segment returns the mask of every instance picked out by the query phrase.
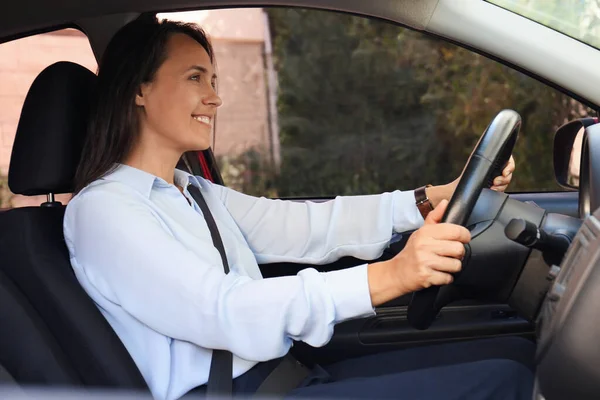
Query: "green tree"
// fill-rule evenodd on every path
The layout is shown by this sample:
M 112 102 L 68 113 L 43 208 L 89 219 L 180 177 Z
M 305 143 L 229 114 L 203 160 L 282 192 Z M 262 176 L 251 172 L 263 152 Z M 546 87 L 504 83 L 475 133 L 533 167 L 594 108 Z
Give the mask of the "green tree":
M 397 189 L 408 189 L 427 183 L 445 183 L 458 176 L 471 150 L 491 119 L 503 108 L 513 108 L 523 117 L 523 127 L 515 151 L 518 170 L 511 190 L 558 190 L 554 180 L 552 166 L 553 131 L 568 119 L 584 116 L 589 110 L 566 96 L 521 73 L 450 43 L 381 21 L 330 12 L 296 9 L 270 9 L 269 15 L 272 28 L 280 92 L 278 102 L 282 164 L 281 173 L 270 180 L 280 197 L 375 193 Z
M 413 185 L 417 174 L 431 167 L 421 155 L 431 151 L 434 120 L 430 116 L 432 111 L 422 104 L 420 98 L 427 89 L 427 84 L 416 79 L 413 69 L 400 64 L 402 49 L 396 45 L 397 27 L 347 15 L 307 10 L 287 9 L 275 9 L 270 11 L 274 35 L 275 50 L 280 89 L 278 109 L 281 130 L 282 158 L 281 176 L 276 185 L 281 196 L 352 194 L 392 190 L 401 185 Z
M 8 185 L 8 178 L 5 176 L 0 175 L 0 209 L 5 208 L 10 208 L 11 204 L 12 193 L 10 191 Z
M 447 180 L 458 174 L 474 145 L 495 114 L 502 109 L 509 108 L 516 110 L 522 116 L 523 124 L 514 153 L 518 163 L 518 171 L 511 186 L 511 190 L 560 190 L 554 179 L 552 163 L 553 135 L 557 127 L 569 120 L 589 115 L 592 111 L 565 95 L 517 71 L 465 49 L 437 39 L 428 39 L 415 32 L 407 30 L 405 38 L 412 43 L 421 42 L 417 50 L 412 53 L 409 61 L 418 73 L 418 78 L 429 83 L 427 92 L 421 99 L 433 109 L 437 117 L 436 135 L 439 145 L 437 149 L 440 168 L 435 172 L 437 176 Z

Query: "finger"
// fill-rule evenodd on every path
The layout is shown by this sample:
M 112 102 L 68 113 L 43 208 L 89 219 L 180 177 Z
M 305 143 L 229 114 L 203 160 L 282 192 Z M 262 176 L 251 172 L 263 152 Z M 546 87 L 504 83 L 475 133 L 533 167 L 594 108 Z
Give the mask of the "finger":
M 514 158 L 511 154 L 511 156 L 507 164 L 503 170 L 502 176 L 508 176 L 508 175 L 513 173 L 515 169 L 516 165 L 515 160 L 514 162 Z
M 434 259 L 432 259 L 430 268 L 434 271 L 444 272 L 449 273 L 458 273 L 462 268 L 462 261 L 455 258 L 438 256 L 434 256 Z
M 432 271 L 432 272 L 427 282 L 431 285 L 434 286 L 438 286 L 445 285 L 449 284 L 453 282 L 453 277 L 451 274 L 443 272 L 437 271 Z
M 499 176 L 494 179 L 493 184 L 495 186 L 503 185 L 507 185 L 511 182 L 512 178 L 512 173 L 511 173 L 506 176 Z
M 455 241 L 463 243 L 468 243 L 471 239 L 471 235 L 469 230 L 459 225 L 447 223 L 441 223 L 433 227 L 427 228 L 424 233 L 434 239 L 441 240 L 451 241 Z
M 514 158 L 511 154 L 511 156 L 505 166 L 504 171 L 507 171 L 505 172 L 510 173 L 514 171 L 516 165 L 515 162 Z
M 439 256 L 446 257 L 451 257 L 460 260 L 462 260 L 465 254 L 465 248 L 463 243 L 456 241 L 438 240 L 432 241 L 433 252 Z
M 509 185 L 503 185 L 499 186 L 495 186 L 491 187 L 492 190 L 500 192 L 505 192 L 508 186 Z
M 425 224 L 427 225 L 438 224 L 441 220 L 446 209 L 448 204 L 448 201 L 444 199 L 428 214 L 426 219 L 425 220 Z

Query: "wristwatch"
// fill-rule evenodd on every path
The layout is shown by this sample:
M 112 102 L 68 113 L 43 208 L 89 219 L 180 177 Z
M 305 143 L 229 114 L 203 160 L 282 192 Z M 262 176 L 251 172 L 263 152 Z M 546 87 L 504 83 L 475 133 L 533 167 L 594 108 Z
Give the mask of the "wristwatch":
M 426 188 L 433 186 L 429 184 L 419 188 L 414 191 L 416 205 L 420 212 L 423 218 L 425 219 L 429 213 L 434 209 L 426 193 Z

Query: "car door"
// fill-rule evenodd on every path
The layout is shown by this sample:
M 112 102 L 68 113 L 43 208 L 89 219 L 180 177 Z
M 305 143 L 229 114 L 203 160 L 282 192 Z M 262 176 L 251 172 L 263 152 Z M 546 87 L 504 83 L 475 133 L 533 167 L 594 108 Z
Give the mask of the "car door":
M 567 192 L 555 183 L 552 166 L 553 132 L 566 120 L 596 113 L 593 109 L 526 75 L 481 55 L 434 37 L 377 19 L 324 11 L 282 7 L 270 9 L 240 9 L 247 19 L 254 15 L 265 35 L 255 35 L 246 27 L 254 41 L 213 38 L 217 54 L 225 54 L 219 61 L 219 90 L 225 104 L 219 111 L 215 130 L 214 159 L 207 159 L 215 180 L 247 194 L 300 201 L 326 201 L 341 195 L 365 195 L 397 190 L 409 190 L 425 184 L 445 184 L 457 178 L 477 140 L 495 114 L 505 108 L 515 109 L 522 116 L 523 126 L 514 152 L 517 168 L 509 191 L 514 198 L 535 203 L 548 211 L 577 216 L 577 192 Z M 404 296 L 377 309 L 377 316 L 349 321 L 337 326 L 331 342 L 318 351 L 300 343 L 295 348 L 321 362 L 410 346 L 510 334 L 533 337 L 534 325 L 518 317 L 506 304 L 490 304 L 470 300 L 454 303 L 443 309 L 435 323 L 426 331 L 414 330 L 406 321 L 406 308 L 411 296 Z M 326 266 L 284 263 L 261 265 L 264 277 L 291 275 L 306 267 L 329 271 L 378 260 L 359 260 L 347 257 Z M 400 252 L 411 232 L 399 235 L 379 260 L 387 259 Z M 220 17 L 215 9 L 213 17 L 226 27 L 235 9 Z M 194 168 L 201 173 L 207 172 L 198 164 Z

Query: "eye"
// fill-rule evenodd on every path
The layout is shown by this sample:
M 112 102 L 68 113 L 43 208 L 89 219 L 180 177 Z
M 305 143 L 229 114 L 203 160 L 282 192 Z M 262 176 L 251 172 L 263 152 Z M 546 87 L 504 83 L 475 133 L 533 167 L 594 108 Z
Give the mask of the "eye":
M 190 78 L 188 79 L 195 81 L 199 81 L 200 79 L 200 75 L 198 74 L 197 74 L 190 76 Z

